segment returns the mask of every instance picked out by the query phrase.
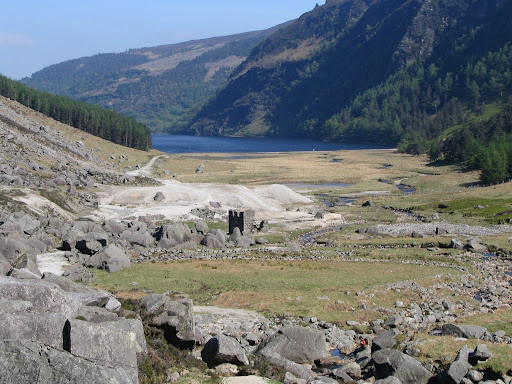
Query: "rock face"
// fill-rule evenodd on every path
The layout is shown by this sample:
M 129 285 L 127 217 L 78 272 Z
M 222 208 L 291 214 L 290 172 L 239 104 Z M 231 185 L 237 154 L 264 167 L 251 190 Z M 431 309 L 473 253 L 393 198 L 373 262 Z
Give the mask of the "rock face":
M 375 377 L 378 379 L 384 379 L 390 376 L 394 376 L 403 384 L 426 384 L 433 375 L 427 370 L 415 359 L 396 350 L 387 349 L 383 349 L 374 353 L 372 356 L 375 366 Z
M 0 276 L 0 383 L 26 383 L 30 382 L 49 383 L 138 383 L 137 354 L 146 350 L 141 320 L 131 320 L 119 318 L 117 314 L 108 311 L 107 307 L 118 308 L 112 303 L 114 299 L 111 294 L 78 284 L 61 277 L 45 273 L 44 280 L 19 280 L 12 277 Z M 83 314 L 96 320 L 92 322 L 75 319 Z
M 92 383 L 133 384 L 138 383 L 138 379 L 131 374 L 126 372 L 122 369 L 104 366 L 73 355 L 67 352 L 50 347 L 39 342 L 25 340 L 6 340 L 0 341 L 0 382 L 14 384 L 37 383 L 70 384 Z

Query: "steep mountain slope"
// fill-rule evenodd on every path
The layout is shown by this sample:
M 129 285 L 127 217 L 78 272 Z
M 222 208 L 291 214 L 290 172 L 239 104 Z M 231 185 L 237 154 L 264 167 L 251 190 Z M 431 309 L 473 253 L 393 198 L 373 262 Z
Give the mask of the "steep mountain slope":
M 247 57 L 253 47 L 262 39 L 281 27 L 277 26 L 271 29 L 168 45 L 138 49 L 133 49 L 123 53 L 102 54 L 68 61 L 48 67 L 21 81 L 26 84 L 38 89 L 70 97 L 111 109 L 135 118 L 149 126 L 153 130 L 162 130 L 179 126 L 186 113 L 196 104 L 201 102 L 214 93 L 217 88 L 226 81 L 231 71 Z
M 394 135 L 388 135 L 396 125 L 399 116 L 392 115 L 389 124 L 381 128 L 382 134 L 378 136 L 354 134 L 347 136 L 344 130 L 349 123 L 362 116 L 355 114 L 345 120 L 341 118 L 328 120 L 351 105 L 359 94 L 372 89 L 415 62 L 426 66 L 434 63 L 443 70 L 429 80 L 437 80 L 449 71 L 455 71 L 486 55 L 490 51 L 501 48 L 508 41 L 512 40 L 510 28 L 503 20 L 510 8 L 511 1 L 437 0 L 332 0 L 303 16 L 291 25 L 277 32 L 259 44 L 248 58 L 234 73 L 229 83 L 197 113 L 189 126 L 190 131 L 199 134 L 245 135 L 258 134 L 294 136 L 307 136 L 333 140 L 347 139 L 382 142 L 382 138 L 389 136 L 388 144 L 396 144 L 404 135 L 403 129 L 397 129 Z M 428 112 L 433 116 L 446 100 L 441 100 Z M 423 114 L 422 108 L 412 108 L 411 114 Z M 407 125 L 410 121 L 402 120 L 397 123 Z M 435 86 L 426 81 L 425 88 Z

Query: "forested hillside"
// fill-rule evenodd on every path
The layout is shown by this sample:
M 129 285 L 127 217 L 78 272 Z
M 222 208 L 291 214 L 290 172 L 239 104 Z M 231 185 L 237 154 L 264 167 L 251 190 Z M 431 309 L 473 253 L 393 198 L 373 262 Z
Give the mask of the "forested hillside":
M 0 75 L 0 95 L 9 98 L 58 121 L 99 137 L 125 146 L 143 150 L 151 149 L 151 136 L 149 130 L 145 125 L 130 118 L 100 107 L 73 100 L 67 97 L 54 95 L 46 92 L 39 91 Z
M 42 90 L 62 95 L 111 109 L 134 118 L 145 124 L 153 131 L 178 130 L 186 123 L 189 113 L 194 106 L 203 102 L 225 83 L 231 71 L 243 61 L 257 43 L 281 26 L 267 30 L 161 46 L 130 50 L 123 53 L 100 54 L 91 57 L 81 58 L 50 66 L 21 81 L 26 84 Z
M 303 16 L 293 24 L 277 32 L 257 46 L 249 57 L 234 73 L 229 83 L 197 113 L 190 125 L 190 132 L 201 134 L 244 135 L 256 134 L 317 137 L 324 140 L 370 142 L 424 149 L 428 141 L 441 135 L 446 129 L 485 112 L 485 104 L 501 105 L 511 91 L 511 58 L 510 54 L 512 1 L 440 0 L 332 0 Z

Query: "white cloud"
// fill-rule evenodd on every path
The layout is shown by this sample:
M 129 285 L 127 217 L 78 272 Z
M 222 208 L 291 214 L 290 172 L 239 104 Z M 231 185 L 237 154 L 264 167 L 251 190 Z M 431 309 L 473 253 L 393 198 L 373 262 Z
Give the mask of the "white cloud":
M 0 32 L 0 46 L 9 47 L 25 47 L 34 45 L 37 42 L 32 38 L 26 35 L 4 32 Z

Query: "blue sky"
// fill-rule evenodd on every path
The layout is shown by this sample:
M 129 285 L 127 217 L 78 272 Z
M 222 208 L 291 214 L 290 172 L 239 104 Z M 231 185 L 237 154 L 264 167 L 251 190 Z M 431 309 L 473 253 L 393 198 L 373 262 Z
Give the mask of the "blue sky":
M 176 43 L 190 40 L 265 29 L 298 17 L 305 12 L 312 10 L 316 3 L 324 4 L 325 0 L 259 0 L 255 1 L 229 0 L 188 0 L 183 1 L 169 0 L 148 0 L 144 1 L 122 0 L 38 0 L 12 1 L 8 0 L 2 3 L 2 20 L 0 24 L 0 74 L 16 79 L 27 76 L 49 65 L 72 59 L 99 53 L 122 52 L 128 49 Z

